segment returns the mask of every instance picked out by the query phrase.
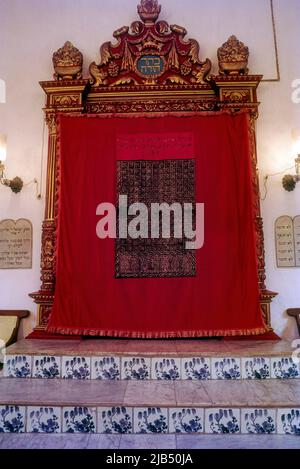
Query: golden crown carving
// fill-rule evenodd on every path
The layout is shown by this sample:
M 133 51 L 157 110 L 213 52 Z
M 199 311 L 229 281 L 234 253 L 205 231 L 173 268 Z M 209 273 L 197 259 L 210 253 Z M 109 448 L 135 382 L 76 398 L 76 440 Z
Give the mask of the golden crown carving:
M 55 72 L 54 78 L 58 80 L 65 80 L 80 79 L 82 76 L 83 54 L 69 41 L 67 41 L 62 48 L 61 48 L 53 54 L 53 64 Z
M 233 75 L 242 74 L 248 74 L 248 69 L 249 49 L 245 45 L 245 44 L 237 39 L 233 34 L 218 50 L 218 56 L 220 73 L 225 74 Z
M 141 4 L 137 6 L 138 12 L 138 13 L 143 22 L 148 23 L 155 23 L 158 18 L 161 11 L 161 7 L 162 6 L 158 5 L 158 0 L 141 0 Z

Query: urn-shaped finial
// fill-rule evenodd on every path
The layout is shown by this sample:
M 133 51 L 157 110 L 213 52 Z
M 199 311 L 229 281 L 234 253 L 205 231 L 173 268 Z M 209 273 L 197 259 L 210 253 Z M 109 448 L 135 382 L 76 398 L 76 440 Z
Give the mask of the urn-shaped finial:
M 138 13 L 140 17 L 144 23 L 151 23 L 149 24 L 155 23 L 158 18 L 161 11 L 161 7 L 162 6 L 158 5 L 158 0 L 141 0 L 141 4 L 137 6 L 138 12 Z
M 82 76 L 83 56 L 81 52 L 69 41 L 67 41 L 62 48 L 61 48 L 53 54 L 53 64 L 55 72 L 54 78 L 57 80 L 67 80 L 80 79 Z
M 233 34 L 218 50 L 219 70 L 221 74 L 235 75 L 244 74 L 248 74 L 248 69 L 249 49 L 245 45 L 245 44 L 237 39 Z

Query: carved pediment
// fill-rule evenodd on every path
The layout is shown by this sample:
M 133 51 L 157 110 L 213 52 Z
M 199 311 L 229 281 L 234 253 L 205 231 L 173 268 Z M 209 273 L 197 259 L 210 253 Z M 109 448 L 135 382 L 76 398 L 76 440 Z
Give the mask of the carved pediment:
M 107 42 L 102 45 L 100 51 L 102 60 L 98 66 L 94 61 L 90 66 L 91 84 L 95 87 L 107 86 L 111 87 L 123 85 L 164 85 L 175 83 L 183 85 L 202 84 L 207 84 L 209 80 L 209 73 L 211 69 L 211 63 L 209 59 L 201 62 L 199 58 L 199 44 L 195 39 L 184 40 L 187 33 L 185 28 L 175 25 L 170 25 L 165 21 L 158 21 L 161 8 L 156 0 L 142 0 L 138 8 L 138 12 L 142 21 L 135 21 L 130 27 L 122 27 L 113 33 L 116 43 Z

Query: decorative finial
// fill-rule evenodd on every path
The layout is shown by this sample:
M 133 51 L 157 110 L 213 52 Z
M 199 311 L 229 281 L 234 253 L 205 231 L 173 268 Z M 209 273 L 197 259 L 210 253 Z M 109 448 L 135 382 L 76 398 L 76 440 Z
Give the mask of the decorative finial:
M 245 45 L 245 44 L 237 39 L 233 34 L 218 50 L 219 70 L 221 74 L 234 75 L 240 75 L 248 73 L 248 69 L 249 49 Z
M 144 23 L 152 24 L 155 23 L 158 18 L 161 11 L 161 5 L 158 5 L 158 0 L 141 0 L 141 4 L 137 6 L 139 16 Z
M 55 73 L 54 78 L 57 80 L 70 80 L 83 78 L 82 77 L 83 55 L 78 49 L 74 47 L 70 41 L 67 41 L 62 48 L 61 48 L 53 54 L 53 62 Z

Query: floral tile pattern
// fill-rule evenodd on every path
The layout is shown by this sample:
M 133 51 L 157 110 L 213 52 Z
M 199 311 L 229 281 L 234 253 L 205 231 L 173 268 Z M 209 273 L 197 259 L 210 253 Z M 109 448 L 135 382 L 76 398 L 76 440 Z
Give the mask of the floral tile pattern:
M 284 379 L 299 378 L 299 365 L 294 362 L 292 358 L 293 357 L 281 357 L 283 358 L 277 357 L 279 358 L 272 358 L 271 361 L 271 377 L 273 378 Z
M 300 408 L 298 409 L 278 409 L 277 414 L 277 427 L 278 425 L 277 431 L 279 434 L 283 434 L 300 436 Z
M 181 370 L 182 374 L 182 379 L 193 380 L 207 380 L 211 378 L 210 363 L 210 359 L 201 357 L 200 358 L 194 357 L 189 358 L 185 358 L 181 360 L 182 364 Z
M 32 363 L 31 356 L 18 355 L 16 356 L 7 355 L 5 358 L 4 369 L 4 377 L 22 378 L 26 378 L 31 377 Z
M 180 359 L 176 358 L 166 358 L 156 359 L 152 358 L 152 379 L 165 380 L 172 381 L 180 379 Z
M 105 380 L 120 380 L 120 357 L 92 357 L 92 379 Z
M 64 356 L 66 357 L 62 357 L 62 377 L 65 379 L 90 379 L 91 376 L 90 363 L 91 362 L 90 357 L 68 357 Z
M 216 434 L 235 434 L 240 432 L 240 409 L 206 409 L 205 428 L 205 433 Z
M 204 409 L 188 408 L 174 408 L 169 410 L 169 433 L 202 433 L 204 430 Z
M 122 360 L 122 379 L 131 380 L 145 380 L 150 379 L 150 374 L 151 360 L 150 358 L 132 357 L 123 357 Z
M 155 433 L 155 434 L 168 432 L 168 409 L 157 408 L 151 407 L 153 408 L 134 408 L 134 432 L 137 433 Z
M 247 434 L 272 434 L 276 433 L 276 409 L 242 409 L 241 414 L 241 427 L 242 433 Z
M 254 357 L 250 358 L 242 358 L 242 379 L 257 379 L 262 380 L 270 378 L 270 359 L 266 357 Z
M 61 357 L 49 356 L 33 356 L 33 366 L 32 377 L 35 378 L 49 378 L 47 379 L 60 378 L 61 376 Z
M 25 433 L 25 415 L 26 409 L 25 407 L 9 405 L 0 406 L 0 433 Z
M 212 370 L 212 379 L 222 379 L 235 380 L 241 378 L 241 366 L 239 358 L 212 358 L 211 364 Z
M 133 433 L 133 409 L 124 407 L 115 407 L 111 408 L 98 408 L 98 433 L 113 434 L 129 434 Z
M 34 433 L 60 433 L 61 429 L 61 408 L 57 407 L 27 407 L 27 432 Z
M 96 408 L 78 407 L 63 407 L 63 433 L 96 433 L 96 427 L 97 415 Z

